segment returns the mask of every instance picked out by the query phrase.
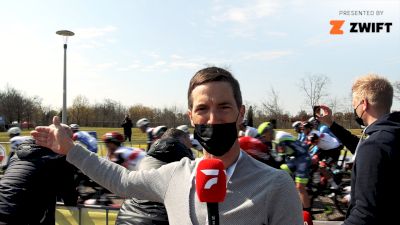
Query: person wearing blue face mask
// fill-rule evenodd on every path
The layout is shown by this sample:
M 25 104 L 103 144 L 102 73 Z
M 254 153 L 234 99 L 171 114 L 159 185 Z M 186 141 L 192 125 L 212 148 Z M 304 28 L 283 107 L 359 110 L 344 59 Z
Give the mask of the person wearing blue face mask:
M 238 81 L 226 70 L 216 67 L 208 67 L 197 72 L 190 82 L 188 92 L 188 115 L 192 124 L 195 128 L 195 136 L 204 147 L 204 159 L 215 158 L 221 160 L 226 170 L 227 180 L 227 190 L 225 200 L 219 204 L 219 219 L 221 224 L 230 224 L 243 225 L 254 224 L 277 225 L 303 225 L 303 219 L 301 202 L 292 179 L 285 171 L 277 170 L 254 159 L 241 150 L 238 141 L 238 129 L 245 113 Z M 67 155 L 67 161 L 73 164 L 94 180 L 119 196 L 132 197 L 163 203 L 168 213 L 169 224 L 181 225 L 186 224 L 199 224 L 203 225 L 207 223 L 207 204 L 200 201 L 196 194 L 196 187 L 195 180 L 197 166 L 202 159 L 192 160 L 185 157 L 178 162 L 173 162 L 157 169 L 145 171 L 128 171 L 123 167 L 100 158 L 83 147 L 76 144 L 66 136 L 60 125 L 59 118 L 55 117 L 52 125 L 45 127 L 38 127 L 31 133 L 38 143 L 48 147 L 58 153 Z
M 357 79 L 353 84 L 352 89 L 354 115 L 357 123 L 361 126 L 365 126 L 361 138 L 355 136 L 338 124 L 333 121 L 331 109 L 322 105 L 323 115 L 318 116 L 318 120 L 328 125 L 332 131 L 353 154 L 355 159 L 353 167 L 351 182 L 351 198 L 344 225 L 354 225 L 393 224 L 398 218 L 398 203 L 400 199 L 395 179 L 398 175 L 398 165 L 400 165 L 400 112 L 390 112 L 393 99 L 393 87 L 387 79 L 376 75 L 367 75 Z

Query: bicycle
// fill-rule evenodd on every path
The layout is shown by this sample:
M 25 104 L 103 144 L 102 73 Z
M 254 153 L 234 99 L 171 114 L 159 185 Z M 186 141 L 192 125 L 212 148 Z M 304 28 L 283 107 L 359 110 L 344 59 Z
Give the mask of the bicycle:
M 319 170 L 319 164 L 313 164 L 311 168 L 311 178 L 307 184 L 307 188 L 310 198 L 311 209 L 313 207 L 313 213 L 317 214 L 323 212 L 327 214 L 332 214 L 335 208 L 340 214 L 344 215 L 346 214 L 348 205 L 343 199 L 349 193 L 345 190 L 350 184 L 350 172 L 345 168 L 336 164 L 327 168 L 331 173 L 336 184 L 338 184 L 338 189 L 331 189 L 327 181 L 327 178 L 322 175 Z M 332 203 L 326 202 L 326 198 L 332 199 Z M 327 165 L 326 161 L 322 160 L 320 163 Z M 322 207 L 322 212 L 319 210 L 314 210 Z M 318 205 L 318 203 L 322 203 L 322 205 Z

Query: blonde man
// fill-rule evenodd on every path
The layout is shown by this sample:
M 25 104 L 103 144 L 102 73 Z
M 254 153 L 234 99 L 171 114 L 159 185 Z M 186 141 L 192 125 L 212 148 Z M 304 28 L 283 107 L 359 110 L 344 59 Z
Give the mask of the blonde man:
M 344 224 L 351 225 L 394 224 L 398 219 L 398 203 L 400 199 L 397 185 L 395 185 L 395 181 L 398 176 L 398 167 L 400 164 L 400 112 L 396 112 L 390 113 L 393 97 L 393 87 L 387 79 L 376 75 L 369 75 L 358 78 L 353 84 L 352 89 L 353 104 L 355 119 L 360 125 L 366 126 L 360 139 L 333 121 L 331 109 L 323 105 L 324 114 L 318 117 L 319 120 L 329 126 L 331 130 L 355 156 L 355 161 L 353 169 L 351 185 L 351 200 Z

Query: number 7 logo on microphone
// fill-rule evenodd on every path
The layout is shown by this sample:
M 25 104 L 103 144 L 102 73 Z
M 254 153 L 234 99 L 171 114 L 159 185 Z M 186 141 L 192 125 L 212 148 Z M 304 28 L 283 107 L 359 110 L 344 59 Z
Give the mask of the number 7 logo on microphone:
M 205 159 L 200 161 L 196 171 L 196 190 L 198 197 L 201 202 L 223 202 L 226 194 L 226 175 L 224 171 L 224 167 L 222 161 L 218 159 Z
M 200 171 L 205 174 L 207 176 L 218 176 L 219 172 L 219 170 L 215 169 L 205 169 Z M 204 189 L 209 189 L 214 185 L 218 183 L 218 177 L 216 177 L 209 179 L 205 184 Z

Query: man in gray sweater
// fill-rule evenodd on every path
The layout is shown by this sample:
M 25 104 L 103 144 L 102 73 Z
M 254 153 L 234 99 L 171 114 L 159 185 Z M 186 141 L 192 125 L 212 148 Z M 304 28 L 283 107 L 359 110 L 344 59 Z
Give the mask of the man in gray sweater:
M 220 224 L 267 225 L 299 225 L 303 224 L 301 203 L 293 181 L 287 173 L 270 167 L 252 158 L 240 149 L 237 137 L 238 128 L 244 116 L 245 108 L 242 104 L 242 99 L 239 83 L 228 71 L 215 67 L 208 67 L 197 72 L 190 81 L 188 93 L 188 115 L 195 129 L 194 134 L 205 149 L 203 159 L 216 158 L 222 160 L 227 173 L 227 192 L 224 202 L 219 203 Z M 197 198 L 195 185 L 196 167 L 201 159 L 192 161 L 187 158 L 161 167 L 157 170 L 139 171 L 129 171 L 122 167 L 101 158 L 73 142 L 65 133 L 60 124 L 59 117 L 54 117 L 52 126 L 44 127 L 38 127 L 31 133 L 36 139 L 37 143 L 45 146 L 60 154 L 66 154 L 68 161 L 77 167 L 94 180 L 116 194 L 122 196 L 139 198 L 164 203 L 168 213 L 169 223 L 177 225 L 195 224 L 203 225 L 207 223 L 207 205 Z

